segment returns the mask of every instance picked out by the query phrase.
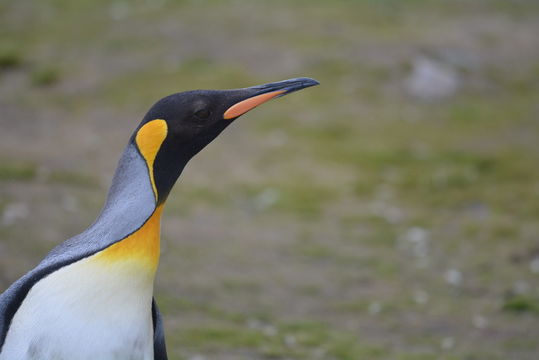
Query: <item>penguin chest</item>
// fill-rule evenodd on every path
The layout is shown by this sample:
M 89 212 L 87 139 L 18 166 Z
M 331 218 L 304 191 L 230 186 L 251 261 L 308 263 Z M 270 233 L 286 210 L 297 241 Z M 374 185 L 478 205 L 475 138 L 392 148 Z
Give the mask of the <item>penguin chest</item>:
M 145 228 L 148 223 L 134 234 L 102 251 L 57 270 L 36 283 L 29 292 L 13 318 L 0 356 L 0 360 L 14 359 L 27 360 L 33 359 L 50 360 L 84 360 L 88 359 L 113 360 L 153 360 L 153 325 L 151 312 L 153 291 L 153 282 L 158 254 L 159 230 Z
M 59 270 L 37 283 L 32 289 L 12 320 L 0 359 L 53 359 L 57 360 L 72 359 L 152 359 L 153 336 L 151 310 L 152 292 L 152 281 L 149 276 L 145 279 L 132 277 L 133 264 L 118 264 L 105 270 L 93 263 L 94 259 L 90 258 Z

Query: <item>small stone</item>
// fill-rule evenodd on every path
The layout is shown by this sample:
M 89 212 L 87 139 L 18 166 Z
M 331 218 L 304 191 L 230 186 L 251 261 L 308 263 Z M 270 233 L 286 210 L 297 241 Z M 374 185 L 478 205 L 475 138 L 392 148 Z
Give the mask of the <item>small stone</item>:
M 530 263 L 529 265 L 531 273 L 539 274 L 539 257 L 535 257 Z
M 259 210 L 265 210 L 271 207 L 276 204 L 279 200 L 281 196 L 280 192 L 278 190 L 271 188 L 266 188 L 253 199 L 254 206 Z
M 475 202 L 471 204 L 470 204 L 467 209 L 471 215 L 475 218 L 480 219 L 487 219 L 490 215 L 490 211 L 489 207 L 485 204 L 481 202 Z
M 521 295 L 529 293 L 530 287 L 529 283 L 523 280 L 518 280 L 513 283 L 513 292 L 516 294 Z
M 423 228 L 419 227 L 413 227 L 407 230 L 406 236 L 409 241 L 415 243 L 422 243 L 427 241 L 428 235 L 428 231 Z
M 483 329 L 487 327 L 488 325 L 488 321 L 484 316 L 478 315 L 474 315 L 472 320 L 473 326 L 477 328 L 478 329 Z
M 284 338 L 284 342 L 286 346 L 291 347 L 295 346 L 297 344 L 297 340 L 295 336 L 293 335 L 286 335 Z
M 368 307 L 368 311 L 371 315 L 375 315 L 381 312 L 382 308 L 382 304 L 376 301 L 372 302 L 371 302 Z
M 451 66 L 431 58 L 423 56 L 420 56 L 413 60 L 412 71 L 405 83 L 406 89 L 410 95 L 421 100 L 428 101 L 439 100 L 448 98 L 454 95 L 457 91 L 460 85 L 460 78 L 458 72 Z
M 447 283 L 454 286 L 459 286 L 462 282 L 462 278 L 463 278 L 462 274 L 459 270 L 455 269 L 449 269 L 445 272 L 444 277 Z
M 429 300 L 429 295 L 426 291 L 422 290 L 416 290 L 414 293 L 413 298 L 416 303 L 420 305 L 422 305 L 426 304 Z
M 403 249 L 411 252 L 413 256 L 418 259 L 417 267 L 425 267 L 428 263 L 427 259 L 429 254 L 429 231 L 423 228 L 419 227 L 410 227 L 404 234 L 399 237 L 398 242 Z
M 2 225 L 11 225 L 19 220 L 27 218 L 29 215 L 29 211 L 28 206 L 24 203 L 11 203 L 6 206 L 2 215 Z
M 274 326 L 270 325 L 266 325 L 262 327 L 262 330 L 263 334 L 269 337 L 272 337 L 277 335 L 277 330 Z
M 441 348 L 445 350 L 447 350 L 452 349 L 455 345 L 455 341 L 453 337 L 444 337 L 441 342 Z

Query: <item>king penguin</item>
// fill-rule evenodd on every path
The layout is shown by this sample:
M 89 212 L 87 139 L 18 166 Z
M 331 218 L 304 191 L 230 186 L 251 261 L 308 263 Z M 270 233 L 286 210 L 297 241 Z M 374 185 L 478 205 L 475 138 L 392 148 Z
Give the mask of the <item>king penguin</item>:
M 213 140 L 233 121 L 251 109 L 272 99 L 319 83 L 311 78 L 296 78 L 268 84 L 233 90 L 197 90 L 178 93 L 165 97 L 152 106 L 132 135 L 120 159 L 104 206 L 96 221 L 84 231 L 57 246 L 33 269 L 9 287 L 0 297 L 0 360 L 167 360 L 162 320 L 153 296 L 153 286 L 160 253 L 160 219 L 167 196 L 189 160 Z

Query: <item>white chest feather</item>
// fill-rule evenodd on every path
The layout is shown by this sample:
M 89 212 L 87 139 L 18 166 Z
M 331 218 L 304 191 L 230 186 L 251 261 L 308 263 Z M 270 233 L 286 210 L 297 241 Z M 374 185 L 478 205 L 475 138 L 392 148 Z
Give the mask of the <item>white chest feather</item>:
M 108 261 L 95 255 L 58 270 L 35 284 L 21 305 L 14 317 L 6 338 L 0 360 L 117 360 L 153 360 L 153 328 L 151 310 L 154 271 L 148 269 L 147 264 L 136 259 L 126 258 L 119 261 Z

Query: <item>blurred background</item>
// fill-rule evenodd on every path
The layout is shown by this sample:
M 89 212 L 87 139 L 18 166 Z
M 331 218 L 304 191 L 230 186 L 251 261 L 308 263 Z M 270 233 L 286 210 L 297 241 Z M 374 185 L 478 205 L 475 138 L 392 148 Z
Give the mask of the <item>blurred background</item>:
M 539 4 L 536 0 L 290 1 L 201 1 L 3 0 L 0 9 L 0 290 L 34 266 L 53 246 L 85 229 L 98 214 L 122 149 L 147 109 L 158 99 L 173 92 L 202 88 L 236 88 L 301 76 L 315 77 L 322 85 L 264 105 L 240 119 L 190 163 L 169 199 L 163 223 L 162 259 L 156 283 L 156 296 L 164 314 L 170 358 L 187 360 L 278 359 L 376 360 L 485 359 L 538 359 L 539 343 Z

